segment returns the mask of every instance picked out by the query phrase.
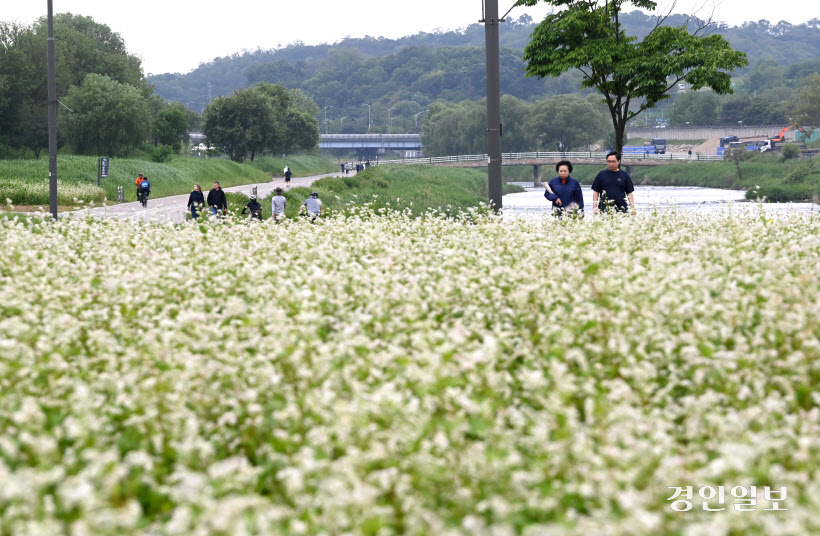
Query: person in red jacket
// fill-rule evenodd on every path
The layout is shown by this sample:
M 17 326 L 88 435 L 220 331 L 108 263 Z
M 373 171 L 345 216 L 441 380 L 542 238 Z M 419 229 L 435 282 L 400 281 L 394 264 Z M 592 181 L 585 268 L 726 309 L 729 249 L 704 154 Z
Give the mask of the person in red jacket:
M 141 187 L 142 183 L 145 179 L 143 173 L 139 173 L 137 179 L 136 177 L 135 183 L 137 191 L 137 195 L 139 199 L 139 191 Z

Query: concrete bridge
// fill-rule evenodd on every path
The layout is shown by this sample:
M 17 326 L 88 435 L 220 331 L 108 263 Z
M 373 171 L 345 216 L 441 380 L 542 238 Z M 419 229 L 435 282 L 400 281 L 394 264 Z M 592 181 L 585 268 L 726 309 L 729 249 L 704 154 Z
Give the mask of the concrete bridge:
M 399 151 L 406 155 L 421 154 L 422 146 L 419 134 L 404 134 L 321 134 L 319 146 L 322 149 L 331 149 L 354 150 L 358 153 L 371 155 L 384 154 L 389 151 Z

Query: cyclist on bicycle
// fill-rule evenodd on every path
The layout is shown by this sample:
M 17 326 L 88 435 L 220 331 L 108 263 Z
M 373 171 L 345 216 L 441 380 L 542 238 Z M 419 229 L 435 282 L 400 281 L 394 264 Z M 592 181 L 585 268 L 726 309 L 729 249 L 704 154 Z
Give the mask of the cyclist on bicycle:
M 144 207 L 147 205 L 147 199 L 151 192 L 150 184 L 146 177 L 145 177 L 140 174 L 140 176 L 142 179 L 139 185 L 138 192 L 138 199 Z

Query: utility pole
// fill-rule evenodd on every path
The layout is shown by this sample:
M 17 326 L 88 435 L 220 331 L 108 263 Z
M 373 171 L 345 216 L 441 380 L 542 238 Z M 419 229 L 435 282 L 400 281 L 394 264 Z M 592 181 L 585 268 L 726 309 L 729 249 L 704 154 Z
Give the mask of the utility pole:
M 49 167 L 49 202 L 52 218 L 56 221 L 58 217 L 57 172 L 57 141 L 56 122 L 57 110 L 55 46 L 53 24 L 53 9 L 52 0 L 48 0 L 47 5 L 48 36 L 47 41 L 47 63 L 48 123 Z
M 487 139 L 489 200 L 494 212 L 498 213 L 502 209 L 501 144 L 502 127 L 500 113 L 500 80 L 499 57 L 499 24 L 504 20 L 499 18 L 498 5 L 498 0 L 484 0 L 484 19 L 478 22 L 485 23 L 485 42 L 487 93 Z

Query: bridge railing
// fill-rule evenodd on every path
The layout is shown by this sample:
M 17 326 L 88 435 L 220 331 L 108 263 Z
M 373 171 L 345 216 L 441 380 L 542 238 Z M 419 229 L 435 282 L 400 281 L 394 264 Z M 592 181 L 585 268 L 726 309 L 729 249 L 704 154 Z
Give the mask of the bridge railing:
M 576 151 L 577 152 L 536 152 L 502 153 L 502 160 L 541 159 L 596 159 L 605 160 L 606 152 Z M 385 164 L 439 164 L 463 162 L 488 161 L 488 154 L 478 155 L 459 155 L 436 157 L 412 158 L 379 162 Z M 623 160 L 697 161 L 720 161 L 724 159 L 719 155 L 706 155 L 700 154 L 690 155 L 681 153 L 677 154 L 670 153 L 666 154 L 649 154 L 645 153 L 635 154 L 623 154 Z

